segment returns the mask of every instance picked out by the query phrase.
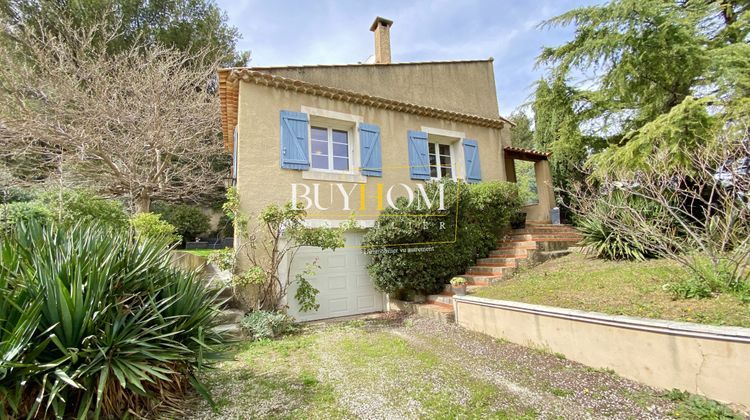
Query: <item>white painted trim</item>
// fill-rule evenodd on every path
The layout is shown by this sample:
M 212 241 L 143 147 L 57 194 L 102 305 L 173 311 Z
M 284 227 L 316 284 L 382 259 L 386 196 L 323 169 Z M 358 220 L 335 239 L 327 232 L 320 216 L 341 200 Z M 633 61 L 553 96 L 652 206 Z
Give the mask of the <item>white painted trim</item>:
M 435 128 L 430 127 L 422 126 L 421 131 L 431 134 L 448 137 L 451 137 L 461 139 L 465 138 L 466 136 L 464 132 L 460 132 Z
M 334 182 L 366 184 L 368 179 L 363 175 L 350 172 L 333 171 L 315 170 L 311 169 L 307 171 L 302 171 L 302 178 L 306 180 L 312 180 Z
M 312 116 L 316 116 L 326 118 L 337 120 L 347 121 L 351 122 L 355 124 L 364 122 L 363 117 L 359 115 L 349 114 L 332 111 L 323 109 L 305 106 L 301 106 L 301 112 L 306 113 Z
M 701 324 L 657 319 L 650 319 L 617 315 L 610 315 L 601 313 L 511 301 L 499 300 L 469 296 L 453 296 L 457 310 L 460 303 L 483 306 L 550 317 L 636 330 L 650 332 L 700 338 L 750 343 L 750 328 L 705 325 Z M 459 323 L 460 317 L 460 312 L 456 312 L 456 322 Z

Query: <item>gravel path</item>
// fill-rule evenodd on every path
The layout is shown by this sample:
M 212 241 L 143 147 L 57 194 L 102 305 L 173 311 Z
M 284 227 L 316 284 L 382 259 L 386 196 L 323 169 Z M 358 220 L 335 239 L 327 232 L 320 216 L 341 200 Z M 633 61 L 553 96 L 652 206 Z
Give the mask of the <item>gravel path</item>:
M 303 334 L 271 342 L 246 344 L 239 349 L 234 361 L 225 363 L 205 377 L 221 409 L 215 413 L 203 402 L 196 403 L 187 419 L 288 418 L 357 418 L 380 419 L 443 418 L 582 418 L 649 419 L 684 417 L 678 406 L 655 390 L 604 371 L 591 369 L 557 355 L 512 344 L 450 325 L 416 317 L 403 318 L 387 314 L 376 318 L 308 326 Z

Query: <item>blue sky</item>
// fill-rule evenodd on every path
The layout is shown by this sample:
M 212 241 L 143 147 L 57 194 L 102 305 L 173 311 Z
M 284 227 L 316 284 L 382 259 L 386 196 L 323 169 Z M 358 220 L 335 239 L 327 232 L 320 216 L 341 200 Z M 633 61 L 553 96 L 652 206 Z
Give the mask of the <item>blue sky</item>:
M 218 0 L 218 4 L 228 13 L 230 23 L 238 28 L 243 37 L 239 44 L 239 49 L 252 51 L 252 66 L 343 64 L 365 61 L 373 52 L 373 35 L 368 28 L 377 15 L 395 21 L 391 31 L 392 61 L 397 62 L 493 58 L 500 113 L 507 116 L 517 107 L 527 101 L 542 70 L 533 68 L 541 47 L 559 45 L 572 37 L 572 28 L 540 29 L 536 26 L 544 20 L 576 7 L 598 2 L 594 0 L 484 1 L 479 0 L 459 1 L 454 0 L 418 1 L 372 1 L 354 0 L 346 1 Z

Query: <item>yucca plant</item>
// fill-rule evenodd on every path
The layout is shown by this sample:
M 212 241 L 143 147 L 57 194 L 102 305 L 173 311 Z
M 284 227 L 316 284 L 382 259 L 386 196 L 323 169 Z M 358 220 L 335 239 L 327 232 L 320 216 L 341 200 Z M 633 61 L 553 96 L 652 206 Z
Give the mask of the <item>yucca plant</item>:
M 174 399 L 191 385 L 206 397 L 211 398 L 195 376 L 200 368 L 208 367 L 221 358 L 222 337 L 213 330 L 217 309 L 214 305 L 216 296 L 193 275 L 170 267 L 169 249 L 158 239 L 133 238 L 129 233 L 95 225 L 58 226 L 30 224 L 16 226 L 0 232 L 0 417 L 57 418 L 121 417 L 129 413 L 146 413 Z

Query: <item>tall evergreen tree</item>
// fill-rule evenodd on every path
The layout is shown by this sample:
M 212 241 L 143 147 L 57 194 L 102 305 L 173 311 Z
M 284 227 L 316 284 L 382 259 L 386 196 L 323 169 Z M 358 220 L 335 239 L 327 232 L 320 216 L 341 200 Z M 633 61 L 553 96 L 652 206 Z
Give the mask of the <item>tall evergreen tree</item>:
M 649 168 L 655 165 L 664 169 L 686 163 L 684 150 L 713 139 L 712 130 L 749 115 L 748 96 L 750 84 L 750 2 L 746 0 L 719 0 L 703 2 L 652 0 L 616 0 L 606 4 L 574 9 L 544 23 L 545 27 L 575 25 L 574 39 L 560 46 L 543 49 L 538 62 L 547 68 L 547 74 L 538 84 L 534 106 L 536 122 L 535 142 L 554 152 L 555 174 L 558 182 L 567 180 L 576 166 L 586 161 L 596 171 L 603 172 Z

